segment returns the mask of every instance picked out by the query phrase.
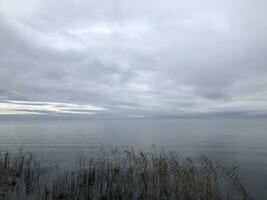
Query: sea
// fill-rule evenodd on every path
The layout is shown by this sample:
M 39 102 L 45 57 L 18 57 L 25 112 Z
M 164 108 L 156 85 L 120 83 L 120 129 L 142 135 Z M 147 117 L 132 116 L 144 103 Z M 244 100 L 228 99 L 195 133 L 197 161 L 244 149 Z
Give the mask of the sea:
M 136 149 L 148 150 L 152 147 L 167 151 L 175 151 L 182 157 L 190 157 L 197 160 L 201 155 L 206 155 L 212 160 L 226 166 L 238 166 L 242 177 L 246 184 L 254 199 L 267 199 L 267 119 L 262 118 L 252 119 L 209 119 L 205 118 L 203 119 L 135 119 L 113 120 L 8 120 L 4 120 L 0 121 L 0 152 L 15 152 L 22 147 L 24 151 L 28 151 L 40 156 L 47 162 L 56 163 L 63 165 L 67 165 L 75 160 L 79 154 L 89 152 L 97 148 L 114 147 L 132 147 Z

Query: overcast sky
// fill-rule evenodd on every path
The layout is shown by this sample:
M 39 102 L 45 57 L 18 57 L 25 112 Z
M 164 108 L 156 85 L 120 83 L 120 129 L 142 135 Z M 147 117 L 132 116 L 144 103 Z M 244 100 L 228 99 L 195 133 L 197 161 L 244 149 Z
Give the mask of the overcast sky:
M 166 0 L 55 0 L 0 0 L 0 115 L 52 115 L 56 114 L 67 115 L 82 115 L 98 117 L 161 117 L 219 115 L 229 116 L 236 115 L 244 116 L 266 115 L 267 108 L 267 0 Z

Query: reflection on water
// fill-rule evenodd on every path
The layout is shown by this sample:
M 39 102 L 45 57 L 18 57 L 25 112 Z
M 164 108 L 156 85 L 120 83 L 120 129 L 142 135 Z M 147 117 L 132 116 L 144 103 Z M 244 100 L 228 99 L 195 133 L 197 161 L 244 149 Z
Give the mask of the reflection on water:
M 254 196 L 258 199 L 264 199 L 267 194 L 265 187 L 267 184 L 267 119 L 236 119 L 230 120 L 220 119 L 216 120 L 204 119 L 195 120 L 197 119 L 183 120 L 114 120 L 66 121 L 4 121 L 0 122 L 0 151 L 13 151 L 23 144 L 25 150 L 41 154 L 47 159 L 64 163 L 71 160 L 81 152 L 85 152 L 95 147 L 111 145 L 126 146 L 134 146 L 137 148 L 147 148 L 154 144 L 159 148 L 175 150 L 182 156 L 187 156 L 196 157 L 203 153 L 213 159 L 226 164 L 239 166 Z

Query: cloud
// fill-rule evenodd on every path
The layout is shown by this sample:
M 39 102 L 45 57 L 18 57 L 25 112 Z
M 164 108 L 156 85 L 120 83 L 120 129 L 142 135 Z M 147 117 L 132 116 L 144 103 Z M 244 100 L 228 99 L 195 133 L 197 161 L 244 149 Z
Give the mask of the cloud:
M 96 114 L 96 112 L 104 111 L 108 109 L 104 109 L 106 108 L 91 105 L 77 104 L 66 103 L 54 102 L 40 102 L 20 101 L 2 101 L 1 103 L 0 101 L 1 114 Z
M 158 0 L 138 1 L 119 0 L 113 1 L 79 1 L 26 0 L 23 5 L 16 0 L 1 0 L 0 5 L 0 114 L 15 114 L 50 113 L 81 114 L 94 112 L 84 105 L 96 105 L 104 110 L 98 116 L 117 116 L 121 117 L 134 116 L 152 117 L 181 116 L 205 114 L 230 115 L 234 112 L 252 114 L 265 112 L 267 87 L 266 77 L 267 73 L 265 52 L 267 52 L 267 26 L 265 22 L 267 4 L 263 1 L 242 0 L 232 1 L 209 1 L 199 2 L 194 0 L 186 1 L 171 1 L 163 2 Z M 66 106 L 59 109 L 55 104 Z M 46 105 L 37 105 L 43 101 Z

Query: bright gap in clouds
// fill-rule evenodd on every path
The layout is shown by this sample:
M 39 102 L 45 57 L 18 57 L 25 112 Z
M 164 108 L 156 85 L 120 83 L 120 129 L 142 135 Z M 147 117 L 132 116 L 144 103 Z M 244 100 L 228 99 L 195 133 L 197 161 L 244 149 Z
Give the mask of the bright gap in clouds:
M 15 114 L 95 114 L 98 112 L 107 110 L 108 109 L 102 107 L 84 104 L 63 103 L 59 102 L 42 102 L 22 101 L 2 101 L 4 102 L 0 102 L 0 115 Z

